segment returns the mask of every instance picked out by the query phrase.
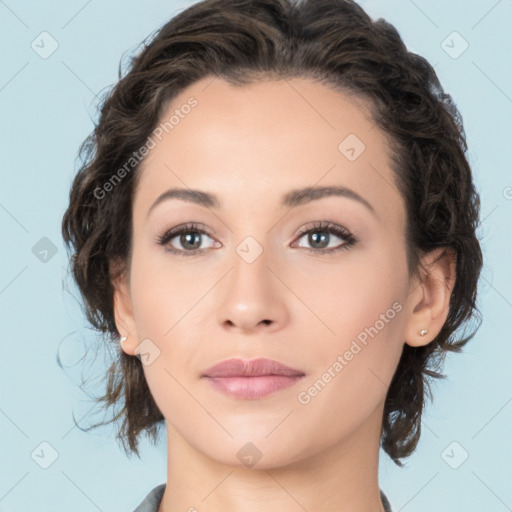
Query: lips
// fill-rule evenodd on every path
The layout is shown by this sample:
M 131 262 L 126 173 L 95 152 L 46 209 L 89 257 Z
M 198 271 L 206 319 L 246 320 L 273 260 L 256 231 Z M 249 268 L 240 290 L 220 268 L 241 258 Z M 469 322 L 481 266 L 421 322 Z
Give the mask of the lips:
M 280 376 L 295 377 L 304 376 L 304 373 L 299 370 L 292 368 L 277 361 L 263 358 L 246 361 L 240 359 L 231 359 L 225 360 L 207 369 L 202 376 L 206 377 L 217 378 L 242 377 L 252 377 L 276 375 Z
M 273 360 L 261 358 L 254 360 L 246 361 L 239 359 L 231 359 L 223 361 L 207 369 L 202 376 L 215 390 L 232 398 L 243 399 L 258 399 L 293 386 L 306 375 L 302 372 Z

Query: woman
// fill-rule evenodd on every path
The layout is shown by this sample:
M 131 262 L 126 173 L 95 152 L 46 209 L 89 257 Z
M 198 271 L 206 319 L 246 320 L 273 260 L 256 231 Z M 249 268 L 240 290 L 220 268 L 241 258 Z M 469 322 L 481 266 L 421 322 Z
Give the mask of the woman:
M 482 255 L 475 233 L 480 205 L 467 160 L 465 136 L 459 113 L 426 60 L 408 51 L 394 27 L 383 20 L 373 22 L 356 3 L 346 0 L 207 0 L 193 5 L 173 18 L 149 41 L 104 101 L 97 127 L 83 146 L 84 163 L 74 181 L 63 223 L 63 237 L 72 250 L 73 273 L 84 299 L 89 321 L 113 343 L 119 343 L 119 358 L 112 363 L 103 400 L 107 407 L 121 404 L 119 438 L 128 453 L 136 453 L 142 432 L 156 440 L 159 426 L 167 427 L 168 481 L 152 489 L 136 512 L 261 510 L 388 511 L 392 508 L 378 484 L 379 445 L 398 464 L 414 451 L 420 436 L 421 415 L 430 377 L 438 377 L 445 353 L 458 350 L 473 336 L 457 337 L 457 330 L 477 312 L 475 302 Z

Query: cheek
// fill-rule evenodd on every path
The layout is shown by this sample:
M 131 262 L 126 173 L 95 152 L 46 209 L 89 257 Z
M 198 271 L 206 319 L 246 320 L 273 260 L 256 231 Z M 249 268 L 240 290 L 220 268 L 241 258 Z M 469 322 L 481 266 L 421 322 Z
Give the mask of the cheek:
M 297 391 L 296 428 L 301 437 L 314 439 L 320 418 L 322 422 L 322 439 L 316 439 L 314 449 L 320 449 L 348 436 L 373 417 L 370 423 L 375 429 L 380 428 L 381 419 L 379 409 L 383 404 L 392 378 L 397 366 L 403 345 L 401 341 L 404 323 L 403 318 L 404 309 L 400 301 L 393 301 L 392 294 L 374 296 L 365 294 L 356 296 L 343 295 L 347 300 L 344 308 L 338 309 L 338 315 L 333 311 L 330 321 L 335 331 L 335 335 L 316 336 L 315 350 L 308 353 L 308 360 L 313 371 Z
M 383 400 L 399 360 L 403 345 L 403 334 L 405 323 L 405 293 L 407 282 L 405 262 L 401 255 L 390 251 L 379 251 L 378 258 L 372 253 L 359 254 L 345 260 L 337 268 L 333 266 L 329 272 L 319 266 L 310 272 L 311 283 L 317 282 L 318 294 L 304 289 L 302 293 L 313 311 L 317 312 L 322 321 L 323 325 L 313 318 L 307 338 L 316 340 L 314 352 L 305 344 L 301 349 L 308 355 L 311 366 L 315 370 L 308 381 L 301 389 L 305 391 L 303 402 L 309 402 L 320 410 L 329 410 L 336 415 L 343 415 L 350 409 L 353 420 L 360 419 Z M 309 393 L 308 385 L 313 386 Z
M 199 276 L 189 275 L 185 279 L 179 269 L 180 265 L 170 265 L 171 256 L 167 255 L 162 248 L 156 248 L 135 247 L 133 256 L 131 271 L 131 288 L 133 303 L 133 311 L 140 337 L 146 337 L 165 340 L 170 337 L 175 330 L 179 330 L 180 324 L 190 310 L 206 291 L 209 280 Z
M 148 386 L 157 405 L 164 416 L 171 424 L 183 424 L 184 430 L 198 423 L 198 418 L 188 416 L 194 408 L 194 403 L 189 393 L 193 392 L 197 380 L 196 375 L 199 370 L 195 359 L 201 339 L 201 325 L 196 319 L 194 306 L 204 293 L 194 287 L 202 280 L 198 278 L 193 284 L 159 264 L 151 264 L 150 256 L 146 256 L 145 265 L 137 265 L 137 261 L 142 262 L 144 257 L 142 254 L 140 259 L 135 258 L 132 266 L 131 285 L 134 313 L 142 353 L 145 342 L 151 363 L 142 365 Z
M 147 381 L 155 400 L 162 411 L 171 410 L 181 400 L 189 400 L 178 382 L 184 383 L 184 377 L 192 382 L 199 372 L 196 361 L 205 329 L 205 315 L 201 315 L 202 298 L 215 283 L 215 276 L 209 276 L 191 274 L 186 277 L 166 260 L 166 255 L 156 251 L 135 248 L 133 256 L 131 270 L 131 287 L 133 311 L 142 352 L 144 342 L 153 362 L 143 366 Z
M 363 339 L 365 328 L 377 325 L 377 329 L 382 332 L 378 338 L 390 337 L 399 330 L 399 316 L 397 309 L 403 309 L 404 293 L 407 289 L 407 274 L 405 262 L 405 254 L 395 248 L 380 243 L 372 247 L 357 248 L 331 260 L 295 262 L 287 278 L 293 285 L 293 290 L 314 315 L 309 316 L 313 330 L 321 329 L 320 334 L 327 339 L 331 338 L 330 344 L 338 349 L 347 341 L 360 335 Z M 392 305 L 396 302 L 400 304 L 393 309 Z

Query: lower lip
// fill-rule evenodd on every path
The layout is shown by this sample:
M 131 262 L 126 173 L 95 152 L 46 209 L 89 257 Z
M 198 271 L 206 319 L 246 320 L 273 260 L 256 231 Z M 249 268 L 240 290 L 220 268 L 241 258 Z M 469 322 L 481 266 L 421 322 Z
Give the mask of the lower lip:
M 207 377 L 208 382 L 218 391 L 230 396 L 243 399 L 255 399 L 264 397 L 273 393 L 293 386 L 293 385 L 304 376 L 263 375 L 265 376 L 243 377 Z

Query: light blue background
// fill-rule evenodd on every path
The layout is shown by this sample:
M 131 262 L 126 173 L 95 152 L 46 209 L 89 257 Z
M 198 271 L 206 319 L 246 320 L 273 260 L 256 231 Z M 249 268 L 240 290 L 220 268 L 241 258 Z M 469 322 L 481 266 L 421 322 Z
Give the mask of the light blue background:
M 79 296 L 70 279 L 64 280 L 67 259 L 60 233 L 60 222 L 67 204 L 69 187 L 77 165 L 77 147 L 93 128 L 95 95 L 116 82 L 119 58 L 191 2 L 171 1 L 34 1 L 8 0 L 0 2 L 0 40 L 3 61 L 0 68 L 1 150 L 0 227 L 2 239 L 0 270 L 0 303 L 2 323 L 2 355 L 0 359 L 0 511 L 132 511 L 150 489 L 166 480 L 166 436 L 158 447 L 142 442 L 142 460 L 127 458 L 114 441 L 114 428 L 94 429 L 88 434 L 73 426 L 72 412 L 83 427 L 103 417 L 87 415 L 93 404 L 79 387 L 82 375 L 90 380 L 86 390 L 99 392 L 105 361 L 74 365 L 86 345 L 95 341 L 73 296 Z M 512 317 L 511 224 L 512 200 L 506 198 L 506 187 L 512 187 L 511 156 L 512 81 L 511 66 L 512 44 L 512 1 L 414 0 L 360 1 L 372 17 L 382 16 L 395 25 L 409 48 L 430 60 L 446 90 L 452 94 L 462 114 L 470 150 L 468 155 L 482 199 L 482 222 L 479 232 L 485 259 L 478 303 L 484 318 L 480 331 L 461 354 L 449 356 L 444 369 L 449 377 L 433 386 L 434 404 L 425 410 L 421 442 L 404 470 L 396 467 L 383 453 L 379 483 L 389 497 L 396 512 L 472 512 L 512 510 L 512 389 L 510 373 L 512 349 L 510 327 Z M 31 42 L 45 30 L 57 40 L 59 47 L 48 59 L 42 59 L 31 47 Z M 45 440 L 58 451 L 58 459 L 47 469 L 40 468 L 30 454 Z M 455 30 L 470 44 L 458 59 L 451 58 L 440 45 Z M 440 455 L 455 440 L 470 456 L 458 469 L 452 469 Z M 50 238 L 58 252 L 45 264 L 32 253 L 32 248 L 42 237 Z M 55 363 L 59 348 L 64 370 Z M 461 453 L 458 447 L 450 454 L 455 461 Z

